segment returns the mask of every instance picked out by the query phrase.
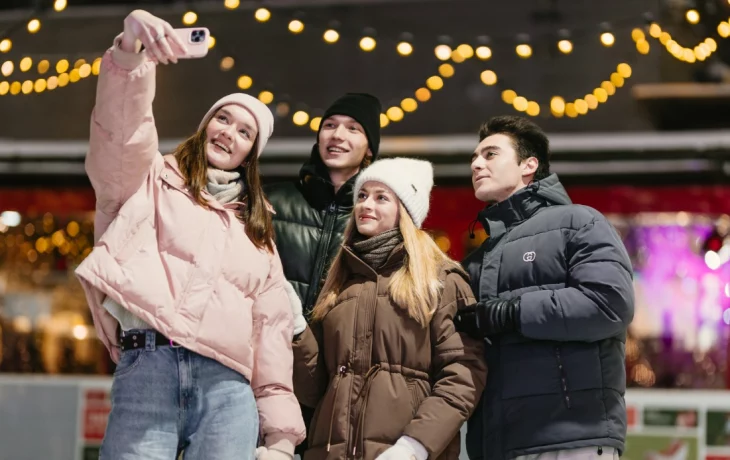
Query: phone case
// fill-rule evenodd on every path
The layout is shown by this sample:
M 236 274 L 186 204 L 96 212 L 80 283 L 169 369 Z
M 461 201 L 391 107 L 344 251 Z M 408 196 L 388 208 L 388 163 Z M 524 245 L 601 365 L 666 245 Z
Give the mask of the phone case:
M 184 54 L 177 54 L 178 58 L 186 59 L 195 58 L 201 58 L 207 55 L 209 49 L 210 37 L 210 33 L 208 29 L 204 27 L 192 27 L 190 28 L 178 28 L 174 29 L 176 34 L 186 46 L 188 50 L 188 52 Z

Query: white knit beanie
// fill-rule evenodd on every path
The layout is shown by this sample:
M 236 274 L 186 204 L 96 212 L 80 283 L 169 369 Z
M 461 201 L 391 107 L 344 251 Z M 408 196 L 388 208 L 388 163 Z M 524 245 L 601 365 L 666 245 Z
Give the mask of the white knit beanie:
M 354 190 L 354 202 L 357 203 L 359 192 L 365 182 L 374 181 L 379 182 L 387 186 L 396 194 L 407 210 L 416 226 L 420 228 L 428 213 L 430 197 L 430 192 L 433 186 L 433 168 L 431 163 L 427 161 L 408 158 L 390 158 L 379 160 L 374 162 L 360 173 L 355 183 Z
M 258 141 L 256 155 L 260 156 L 273 132 L 274 118 L 272 113 L 268 107 L 262 102 L 254 97 L 244 93 L 232 93 L 218 100 L 208 111 L 203 118 L 199 126 L 199 130 L 203 129 L 206 125 L 206 123 L 213 114 L 222 107 L 226 105 L 233 104 L 238 105 L 248 110 L 254 117 L 257 123 L 258 132 L 257 141 Z

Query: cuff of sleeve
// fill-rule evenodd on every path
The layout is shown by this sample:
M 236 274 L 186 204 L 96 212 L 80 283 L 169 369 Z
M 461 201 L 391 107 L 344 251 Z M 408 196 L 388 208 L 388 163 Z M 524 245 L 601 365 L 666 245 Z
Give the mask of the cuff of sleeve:
M 403 435 L 397 440 L 396 444 L 404 447 L 413 452 L 418 460 L 427 460 L 428 456 L 428 453 L 426 449 L 420 442 L 413 438 L 408 436 Z
M 120 34 L 115 38 L 113 47 L 111 49 L 111 53 L 114 64 L 126 70 L 132 70 L 143 64 L 147 59 L 146 52 L 141 52 L 141 43 L 137 41 L 135 52 L 129 52 L 123 51 L 120 47 L 120 45 L 122 34 Z
M 285 453 L 292 456 L 294 455 L 297 438 L 296 436 L 284 433 L 273 433 L 267 435 L 265 439 L 265 446 L 267 449 L 274 450 Z

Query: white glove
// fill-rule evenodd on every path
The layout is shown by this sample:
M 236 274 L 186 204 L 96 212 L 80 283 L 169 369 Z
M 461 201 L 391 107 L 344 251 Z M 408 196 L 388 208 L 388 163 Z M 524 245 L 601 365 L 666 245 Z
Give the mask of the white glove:
M 376 460 L 427 460 L 428 456 L 428 453 L 424 446 L 418 441 L 413 438 L 406 436 L 401 436 L 397 441 L 395 445 L 389 448 L 377 457 Z
M 303 315 L 302 303 L 290 282 L 286 282 L 284 286 L 289 299 L 290 306 L 292 310 L 294 323 L 294 336 L 303 333 L 307 326 L 307 323 Z
M 264 446 L 256 448 L 256 460 L 292 460 L 293 456 L 290 455 L 278 450 L 274 449 L 268 449 Z

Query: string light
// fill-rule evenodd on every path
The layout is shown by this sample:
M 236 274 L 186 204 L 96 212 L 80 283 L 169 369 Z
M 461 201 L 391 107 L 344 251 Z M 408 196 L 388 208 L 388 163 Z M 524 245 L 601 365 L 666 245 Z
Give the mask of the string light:
M 490 70 L 485 70 L 480 74 L 480 78 L 483 83 L 488 86 L 489 86 L 493 85 L 497 83 L 497 76 L 495 72 Z
M 31 80 L 27 80 L 22 83 L 21 90 L 23 94 L 29 94 L 33 91 L 34 85 L 32 81 Z
M 565 116 L 572 118 L 587 114 L 589 110 L 593 110 L 597 109 L 600 103 L 605 103 L 609 97 L 615 93 L 617 87 L 622 87 L 625 83 L 625 79 L 629 78 L 632 74 L 632 70 L 629 64 L 625 63 L 621 63 L 616 66 L 616 71 L 611 74 L 610 81 L 603 81 L 600 86 L 591 93 L 587 94 L 582 98 L 575 99 L 573 102 L 566 103 L 564 98 L 560 96 L 553 96 L 550 101 L 549 105 L 551 115 L 557 118 Z M 526 113 L 531 116 L 538 116 L 540 112 L 540 105 L 535 101 L 531 101 L 524 97 L 519 95 L 514 90 L 508 89 L 502 92 L 502 99 L 505 103 L 513 106 L 515 110 Z
M 441 76 L 445 78 L 449 78 L 453 76 L 455 73 L 454 67 L 447 63 L 443 63 L 445 64 L 440 65 L 438 69 Z
M 216 43 L 216 38 L 212 35 L 210 35 L 209 38 L 208 49 L 212 49 L 215 47 Z
M 196 23 L 198 18 L 198 15 L 193 11 L 188 11 L 183 15 L 182 20 L 183 24 L 188 25 L 192 25 Z
M 502 100 L 506 103 L 511 105 L 517 96 L 516 92 L 514 90 L 508 89 L 501 92 Z
M 309 124 L 309 126 L 312 131 L 318 132 L 321 124 L 322 118 L 320 117 L 315 117 L 313 118 L 312 118 Z
M 429 89 L 433 91 L 440 90 L 443 86 L 443 81 L 441 77 L 437 76 L 432 76 L 427 79 L 426 84 Z
M 531 116 L 538 116 L 540 112 L 540 107 L 538 103 L 534 101 L 529 101 L 526 109 L 526 113 Z
M 373 37 L 367 36 L 366 36 L 362 38 L 361 39 L 359 43 L 360 48 L 364 51 L 369 52 L 375 49 L 376 45 L 376 41 Z
M 67 6 L 67 0 L 55 0 L 54 3 L 54 10 L 58 12 L 60 12 L 64 10 Z
M 401 108 L 406 112 L 413 112 L 417 109 L 418 105 L 417 101 L 415 99 L 411 98 L 406 98 L 401 101 Z
M 413 46 L 409 43 L 404 41 L 397 44 L 397 52 L 402 56 L 407 56 L 411 55 L 413 51 Z
M 37 93 L 42 93 L 47 88 L 47 84 L 45 79 L 37 79 L 34 84 L 34 91 Z
M 259 8 L 255 11 L 254 16 L 257 21 L 262 23 L 266 22 L 271 18 L 271 14 L 269 10 L 265 8 Z
M 492 52 L 490 48 L 486 46 L 479 46 L 475 51 L 476 57 L 482 60 L 487 60 L 491 58 L 492 56 Z
M 605 32 L 600 35 L 600 40 L 603 45 L 607 47 L 611 47 L 615 43 L 615 39 L 614 35 L 610 32 Z
M 398 122 L 402 120 L 404 116 L 404 112 L 403 111 L 400 107 L 397 107 L 393 106 L 395 107 L 391 107 L 386 111 L 386 115 L 390 121 L 394 122 Z
M 730 23 L 724 21 L 719 24 L 718 23 L 717 31 L 719 35 L 723 38 L 728 38 L 730 35 Z
M 532 50 L 531 46 L 525 43 L 517 45 L 516 50 L 517 55 L 522 58 L 529 58 L 532 54 Z
M 298 111 L 293 114 L 293 115 L 292 119 L 295 125 L 299 126 L 303 126 L 307 124 L 309 120 L 309 115 L 304 111 Z
M 440 60 L 445 61 L 451 58 L 452 54 L 452 49 L 447 45 L 442 44 L 437 46 L 434 51 L 435 52 L 435 56 Z
M 238 0 L 225 0 L 224 3 L 224 7 L 230 10 L 232 10 L 237 9 L 240 5 L 240 1 Z
M 7 77 L 11 75 L 13 73 L 14 69 L 14 63 L 11 61 L 5 61 L 0 68 L 0 72 L 1 72 L 3 76 Z
M 323 40 L 327 43 L 331 44 L 336 43 L 339 39 L 340 35 L 339 34 L 336 30 L 332 29 L 329 29 L 324 32 L 323 36 Z
M 584 98 L 584 99 L 587 104 L 589 110 L 595 110 L 598 106 L 599 103 L 595 95 L 591 94 L 587 94 Z
M 39 74 L 44 74 L 49 70 L 50 66 L 50 65 L 49 61 L 44 59 L 45 60 L 42 60 L 38 63 L 37 68 Z
M 415 95 L 417 100 L 421 102 L 427 102 L 431 97 L 431 92 L 428 88 L 421 87 L 415 91 Z
M 27 27 L 28 32 L 33 34 L 38 32 L 39 31 L 41 27 L 41 23 L 39 19 L 35 18 L 33 18 L 28 22 Z
M 565 54 L 569 54 L 571 53 L 573 49 L 573 45 L 571 41 L 566 39 L 565 39 L 558 41 L 558 48 L 561 52 Z
M 290 21 L 288 25 L 288 30 L 293 33 L 297 34 L 301 33 L 304 29 L 304 25 L 302 21 L 298 20 L 294 20 Z
M 60 74 L 63 73 L 67 72 L 69 68 L 69 61 L 65 59 L 62 59 L 57 62 L 55 69 L 56 67 L 56 72 Z
M 518 111 L 523 112 L 527 110 L 528 104 L 528 100 L 524 97 L 520 96 L 516 96 L 514 99 L 512 104 L 514 108 Z
M 92 65 L 92 73 L 95 75 L 99 75 L 101 66 L 102 58 L 101 59 L 100 57 L 95 59 Z
M 29 57 L 25 57 L 20 61 L 19 68 L 22 72 L 27 72 L 32 66 L 32 59 Z
M 565 111 L 566 106 L 565 102 L 563 98 L 559 96 L 555 96 L 551 98 L 550 105 L 551 112 L 553 116 L 558 117 L 562 117 Z
M 261 92 L 260 92 L 258 97 L 260 101 L 267 105 L 273 102 L 274 96 L 272 92 L 268 91 L 263 91 Z
M 469 59 L 473 57 L 474 55 L 474 50 L 470 45 L 466 44 L 462 44 L 457 47 L 456 51 L 459 55 L 465 59 Z
M 229 56 L 225 56 L 227 57 L 222 58 L 220 64 L 220 69 L 223 71 L 228 71 L 232 69 L 235 64 L 235 59 Z
M 689 9 L 688 11 L 687 9 L 685 16 L 687 21 L 691 24 L 698 24 L 700 20 L 700 16 L 698 11 L 694 9 Z
M 6 53 L 10 51 L 12 48 L 12 41 L 8 38 L 6 38 L 1 41 L 0 42 L 0 52 Z
M 245 90 L 249 89 L 252 85 L 253 81 L 251 77 L 247 75 L 242 75 L 238 78 L 237 83 L 237 85 L 239 89 Z
M 684 62 L 693 63 L 697 61 L 703 61 L 712 55 L 717 49 L 717 43 L 713 38 L 709 37 L 692 48 L 685 47 L 676 42 L 668 32 L 662 30 L 658 24 L 652 22 L 649 32 L 652 37 L 659 40 L 665 47 L 670 54 L 677 59 Z M 723 22 L 719 22 L 717 29 L 721 37 L 725 31 L 730 36 L 730 23 L 725 30 Z M 639 42 L 637 42 L 637 50 L 642 51 L 639 47 Z
M 380 115 L 380 127 L 383 128 L 389 125 L 390 121 L 387 116 L 386 114 L 382 113 Z
M 280 117 L 286 117 L 288 114 L 290 110 L 290 105 L 286 102 L 279 102 L 276 106 L 276 115 Z

